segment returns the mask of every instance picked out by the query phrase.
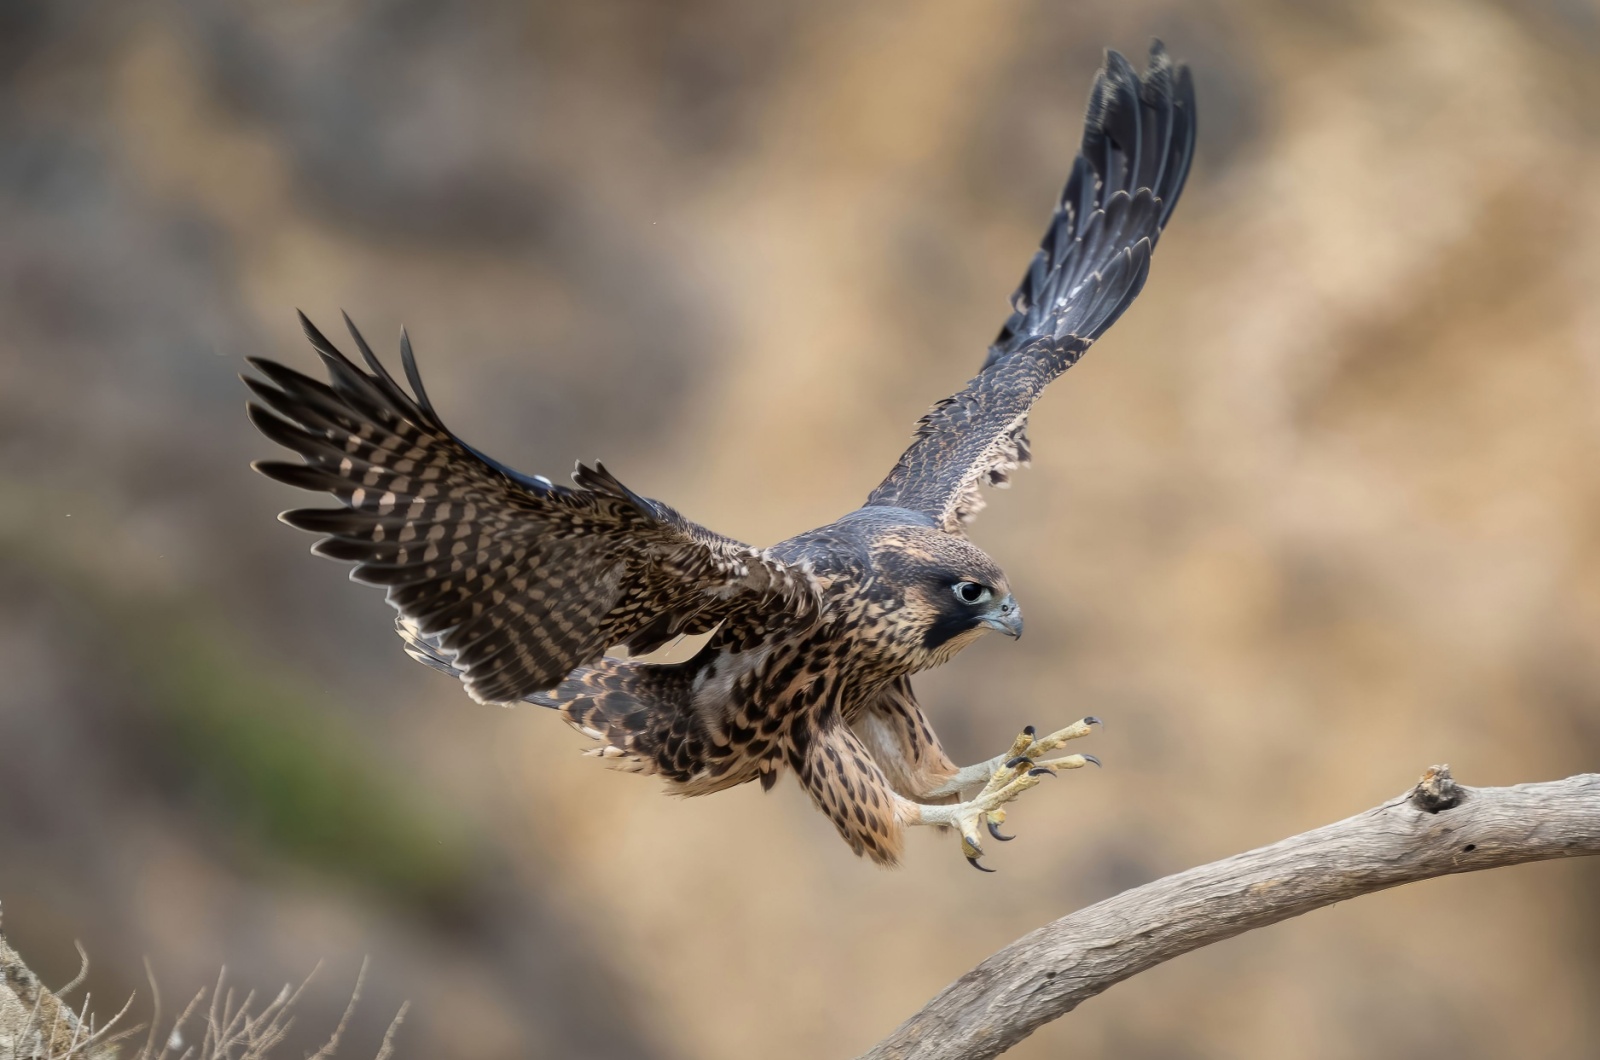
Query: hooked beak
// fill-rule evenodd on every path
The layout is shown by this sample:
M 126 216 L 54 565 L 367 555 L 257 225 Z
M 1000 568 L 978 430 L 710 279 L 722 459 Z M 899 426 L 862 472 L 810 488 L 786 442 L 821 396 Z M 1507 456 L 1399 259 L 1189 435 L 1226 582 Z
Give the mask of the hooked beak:
M 1023 628 L 1022 611 L 1012 595 L 1008 595 L 994 605 L 983 620 L 983 624 L 1001 632 L 1014 639 L 1020 638 Z

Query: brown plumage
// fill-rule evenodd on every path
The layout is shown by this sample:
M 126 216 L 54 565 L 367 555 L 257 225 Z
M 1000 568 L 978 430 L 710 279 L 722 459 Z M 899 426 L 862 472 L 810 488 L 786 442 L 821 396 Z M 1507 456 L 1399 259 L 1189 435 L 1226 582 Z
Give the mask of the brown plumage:
M 571 487 L 513 471 L 467 445 L 445 427 L 423 389 L 409 342 L 402 333 L 401 359 L 411 391 L 391 377 L 347 318 L 364 367 L 348 360 L 302 316 L 305 330 L 330 375 L 327 385 L 270 361 L 256 360 L 251 418 L 268 437 L 301 455 L 303 463 L 260 462 L 257 470 L 291 485 L 334 494 L 341 508 L 286 511 L 284 522 L 323 535 L 313 551 L 355 564 L 353 579 L 385 587 L 408 652 L 461 681 L 477 701 L 551 706 L 598 744 L 591 753 L 624 770 L 658 774 L 679 794 L 703 794 L 757 779 L 767 788 L 790 769 L 856 852 L 892 865 L 910 824 L 955 825 L 968 859 L 978 865 L 980 823 L 998 838 L 1003 805 L 1053 771 L 1084 765 L 1092 756 L 1039 757 L 1090 730 L 1091 718 L 1042 738 L 1026 730 L 1005 753 L 964 769 L 951 762 L 915 701 L 909 675 L 943 663 L 989 628 L 1020 636 L 1022 616 L 1000 567 L 961 534 L 982 503 L 979 486 L 1002 483 L 1029 455 L 1025 421 L 1035 399 L 1125 311 L 1144 283 L 1154 246 L 1186 179 L 1195 135 L 1194 97 L 1187 69 L 1173 66 L 1157 42 L 1143 79 L 1111 51 L 1092 91 L 1081 153 L 1007 320 L 976 378 L 924 416 L 911 445 L 865 506 L 835 522 L 762 550 L 723 537 L 632 491 L 599 465 L 578 467 Z M 707 643 L 686 663 L 659 664 L 606 657 L 614 645 L 643 655 L 682 635 L 707 634 Z

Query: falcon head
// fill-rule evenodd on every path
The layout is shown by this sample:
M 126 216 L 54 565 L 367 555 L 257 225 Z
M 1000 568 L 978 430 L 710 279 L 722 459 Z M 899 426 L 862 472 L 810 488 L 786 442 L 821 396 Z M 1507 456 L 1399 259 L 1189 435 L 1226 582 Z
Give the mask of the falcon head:
M 916 671 L 942 664 L 990 629 L 1017 638 L 1023 629 L 1022 613 L 999 566 L 977 546 L 934 527 L 904 526 L 882 533 L 874 543 L 873 564 L 879 598 L 884 601 L 890 648 Z

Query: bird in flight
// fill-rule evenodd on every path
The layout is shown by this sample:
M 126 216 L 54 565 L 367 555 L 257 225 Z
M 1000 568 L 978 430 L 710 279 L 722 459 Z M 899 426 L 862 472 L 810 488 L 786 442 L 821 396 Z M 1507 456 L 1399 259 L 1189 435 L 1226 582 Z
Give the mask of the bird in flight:
M 1029 726 L 998 756 L 960 767 L 947 756 L 913 693 L 910 676 L 945 662 L 988 630 L 1020 637 L 1023 613 L 1000 566 L 964 536 L 986 485 L 1001 486 L 1030 455 L 1026 421 L 1033 402 L 1127 309 L 1146 281 L 1152 251 L 1186 181 L 1195 140 L 1195 101 L 1190 75 L 1155 42 L 1142 78 L 1120 53 L 1108 52 L 1091 91 L 1081 149 L 1040 245 L 977 376 L 922 417 L 910 446 L 860 509 L 763 550 L 722 536 L 626 486 L 601 464 L 576 466 L 572 487 L 518 472 L 475 449 L 445 426 L 425 390 L 404 331 L 399 353 L 409 391 L 388 372 L 346 316 L 363 367 L 344 356 L 302 315 L 301 324 L 330 376 L 326 384 L 267 359 L 252 359 L 250 418 L 265 435 L 304 459 L 254 465 L 271 479 L 338 498 L 339 508 L 285 511 L 283 522 L 320 535 L 313 552 L 353 564 L 352 580 L 384 587 L 409 654 L 460 680 L 473 700 L 499 704 L 529 702 L 553 709 L 597 745 L 587 752 L 622 770 L 662 776 L 672 792 L 698 796 L 755 780 L 768 789 L 789 769 L 855 852 L 888 866 L 900 859 L 906 830 L 916 825 L 953 826 L 968 862 L 981 869 L 983 831 L 1001 840 L 1005 806 L 1044 777 L 1098 761 L 1089 754 L 1044 757 L 1092 730 L 1092 716 L 1042 736 Z M 683 636 L 710 635 L 689 661 L 661 663 L 638 659 Z

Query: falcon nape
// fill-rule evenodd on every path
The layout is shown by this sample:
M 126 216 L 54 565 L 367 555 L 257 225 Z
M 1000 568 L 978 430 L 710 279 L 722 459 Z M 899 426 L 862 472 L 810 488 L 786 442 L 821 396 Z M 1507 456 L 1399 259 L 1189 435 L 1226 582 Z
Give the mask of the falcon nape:
M 347 359 L 302 315 L 304 330 L 327 368 L 331 387 L 269 360 L 253 359 L 251 419 L 268 438 L 300 454 L 305 463 L 262 462 L 256 470 L 290 485 L 333 494 L 343 507 L 285 511 L 283 522 L 321 535 L 314 552 L 354 564 L 352 579 L 385 587 L 409 654 L 459 679 L 476 701 L 550 706 L 599 745 L 588 752 L 623 770 L 661 775 L 677 794 L 703 794 L 756 780 L 768 789 L 788 767 L 857 853 L 894 865 L 908 825 L 954 825 L 968 861 L 981 869 L 980 825 L 999 840 L 1005 805 L 1049 774 L 1097 761 L 1091 755 L 1042 756 L 1091 731 L 1092 717 L 1042 737 L 1027 728 L 1002 755 L 962 768 L 948 758 L 913 695 L 909 676 L 947 661 L 988 629 L 1019 637 L 1023 615 L 998 564 L 962 536 L 981 504 L 980 485 L 1002 483 L 1028 458 L 1027 417 L 1035 398 L 1126 310 L 1146 281 L 1151 253 L 1185 183 L 1196 136 L 1192 78 L 1155 43 L 1142 79 L 1121 55 L 1109 51 L 1093 86 L 1080 152 L 1041 244 L 978 375 L 922 418 L 911 445 L 861 509 L 764 550 L 723 537 L 630 490 L 602 466 L 577 465 L 573 488 L 519 473 L 473 449 L 444 426 L 423 388 L 405 333 L 400 354 L 410 392 L 390 375 L 346 317 L 366 370 Z M 605 657 L 613 645 L 642 656 L 683 635 L 711 635 L 689 662 L 661 664 Z

